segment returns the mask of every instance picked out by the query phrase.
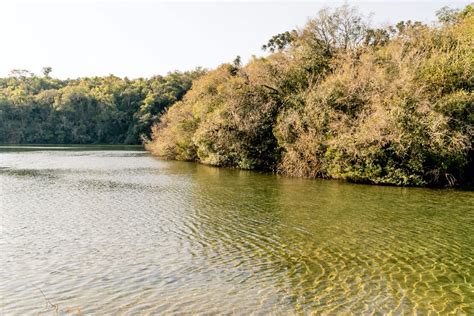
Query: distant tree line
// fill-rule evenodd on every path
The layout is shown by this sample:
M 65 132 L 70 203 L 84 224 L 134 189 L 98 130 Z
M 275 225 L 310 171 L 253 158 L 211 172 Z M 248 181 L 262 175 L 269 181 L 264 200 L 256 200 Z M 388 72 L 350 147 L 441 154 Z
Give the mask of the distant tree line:
M 302 28 L 275 35 L 262 48 L 270 53 L 267 57 L 255 58 L 242 67 L 239 57 L 232 63 L 222 65 L 197 79 L 182 100 L 170 107 L 153 128 L 152 140 L 146 146 L 156 155 L 172 159 L 195 161 L 211 165 L 271 171 L 299 177 L 343 179 L 358 182 L 399 185 L 452 185 L 473 182 L 474 91 L 474 12 L 472 4 L 461 10 L 443 8 L 438 12 L 439 24 L 431 26 L 418 22 L 407 21 L 385 28 L 371 28 L 365 17 L 355 8 L 345 5 L 339 8 L 322 10 Z
M 202 69 L 185 72 L 172 72 L 165 76 L 156 76 L 149 79 L 124 79 L 114 76 L 60 80 L 51 77 L 52 67 L 44 67 L 42 76 L 38 76 L 26 70 L 13 70 L 8 78 L 0 78 L 0 143 L 83 144 L 137 144 L 150 135 L 150 127 L 157 122 L 161 114 L 170 106 L 181 99 L 190 88 L 193 81 L 205 73 Z

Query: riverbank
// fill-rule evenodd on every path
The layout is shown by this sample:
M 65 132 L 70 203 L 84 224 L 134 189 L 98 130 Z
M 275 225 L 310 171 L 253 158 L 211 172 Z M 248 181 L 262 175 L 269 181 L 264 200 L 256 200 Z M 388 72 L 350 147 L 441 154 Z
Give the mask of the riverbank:
M 273 37 L 265 47 L 271 49 L 268 56 L 254 59 L 242 66 L 239 59 L 223 65 L 194 81 L 183 100 L 172 105 L 153 128 L 152 138 L 146 147 L 155 155 L 172 159 L 198 162 L 209 165 L 254 170 L 267 170 L 296 177 L 340 179 L 354 182 L 406 186 L 451 186 L 472 184 L 474 180 L 473 142 L 474 60 L 474 12 L 471 5 L 434 25 L 427 25 L 417 22 L 401 22 L 387 29 L 368 29 L 365 18 L 354 8 L 344 6 L 338 9 L 321 11 L 298 31 L 282 33 Z M 347 34 L 331 33 L 325 20 L 342 29 L 348 28 Z M 332 34 L 330 39 L 320 37 L 324 34 Z
M 219 169 L 230 170 L 238 170 L 252 172 L 269 175 L 276 175 L 284 177 L 291 178 L 306 180 L 329 180 L 343 182 L 351 184 L 370 185 L 380 186 L 395 187 L 417 188 L 438 189 L 454 189 L 468 191 L 474 191 L 474 184 L 471 182 L 458 183 L 451 185 L 437 183 L 435 184 L 429 184 L 421 186 L 417 185 L 402 185 L 390 183 L 379 183 L 368 181 L 358 181 L 353 179 L 335 178 L 310 177 L 289 175 L 285 173 L 279 173 L 278 171 L 254 169 L 245 169 L 237 167 L 229 166 L 219 166 L 203 163 L 199 161 L 183 160 L 174 160 L 177 161 L 181 161 L 199 164 L 207 167 Z M 172 161 L 172 159 L 154 154 L 145 143 L 144 149 L 150 152 L 154 157 L 167 161 Z
M 129 150 L 144 150 L 144 145 L 132 145 L 110 144 L 11 144 L 4 144 L 0 143 L 0 151 L 5 152 L 9 150 L 13 151 L 44 150 Z

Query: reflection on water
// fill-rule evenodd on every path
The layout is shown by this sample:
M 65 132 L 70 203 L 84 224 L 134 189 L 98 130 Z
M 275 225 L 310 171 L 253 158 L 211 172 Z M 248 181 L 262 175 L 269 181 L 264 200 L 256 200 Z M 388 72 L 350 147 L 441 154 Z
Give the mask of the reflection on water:
M 287 314 L 310 311 L 338 314 L 351 311 L 357 314 L 372 312 L 402 314 L 437 312 L 441 313 L 474 314 L 473 276 L 474 256 L 474 193 L 466 191 L 416 189 L 354 185 L 334 181 L 293 179 L 243 171 L 213 168 L 189 163 L 157 160 L 142 151 L 92 149 L 16 151 L 10 148 L 0 153 L 1 214 L 0 256 L 0 310 L 2 314 L 17 314 L 50 312 L 71 313 L 214 313 L 233 312 L 244 314 L 251 312 Z

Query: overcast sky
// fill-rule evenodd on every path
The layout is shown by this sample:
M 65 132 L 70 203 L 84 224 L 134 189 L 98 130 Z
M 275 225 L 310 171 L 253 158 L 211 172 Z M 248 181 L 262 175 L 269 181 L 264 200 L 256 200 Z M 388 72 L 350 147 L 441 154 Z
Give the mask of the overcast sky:
M 80 2 L 66 1 L 43 1 L 0 0 L 0 76 L 5 76 L 13 69 L 20 68 L 39 73 L 44 65 L 53 67 L 52 75 L 61 78 L 115 74 L 122 77 L 148 77 L 174 70 L 186 70 L 201 66 L 211 69 L 224 62 L 232 61 L 239 54 L 245 62 L 251 55 L 262 55 L 261 47 L 272 35 L 304 25 L 305 21 L 323 7 L 341 5 L 341 1 L 235 2 L 228 1 L 210 2 L 189 1 L 185 2 L 84 0 Z M 400 20 L 419 20 L 429 23 L 435 20 L 435 11 L 445 5 L 462 8 L 470 2 L 453 0 L 383 1 L 347 1 L 357 6 L 364 14 L 375 13 L 372 20 L 374 25 L 394 23 Z

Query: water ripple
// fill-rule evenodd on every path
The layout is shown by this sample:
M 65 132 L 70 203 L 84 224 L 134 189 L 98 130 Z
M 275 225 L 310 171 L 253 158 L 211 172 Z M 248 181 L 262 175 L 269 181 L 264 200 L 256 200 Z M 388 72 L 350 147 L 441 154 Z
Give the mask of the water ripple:
M 389 313 L 398 314 L 474 314 L 474 233 L 474 193 L 467 191 L 414 189 L 354 185 L 332 181 L 308 181 L 235 170 L 218 169 L 187 163 L 156 160 L 144 152 L 76 150 L 62 151 L 29 151 L 0 153 L 1 215 L 0 256 L 0 312 L 6 315 L 53 313 L 68 314 L 250 314 L 292 314 L 296 313 L 355 314 Z

